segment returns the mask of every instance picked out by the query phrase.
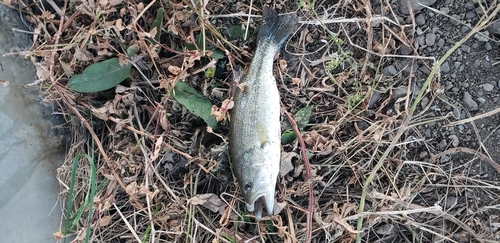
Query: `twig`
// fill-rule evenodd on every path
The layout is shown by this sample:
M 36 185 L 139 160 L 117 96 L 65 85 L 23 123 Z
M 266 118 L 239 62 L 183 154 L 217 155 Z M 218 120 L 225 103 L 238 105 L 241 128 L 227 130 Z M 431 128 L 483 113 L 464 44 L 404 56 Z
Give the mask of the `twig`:
M 309 183 L 309 197 L 307 214 L 306 237 L 305 243 L 311 242 L 312 234 L 312 220 L 313 212 L 314 208 L 313 191 L 311 171 L 310 164 L 309 160 L 307 156 L 305 143 L 303 139 L 300 131 L 294 119 L 288 111 L 287 111 L 285 106 L 281 102 L 282 109 L 286 116 L 290 124 L 297 136 L 301 149 L 301 153 L 304 164 L 306 171 L 306 175 L 307 183 Z
M 475 121 L 476 120 L 491 116 L 495 114 L 500 113 L 500 108 L 497 108 L 493 110 L 480 115 L 479 115 L 465 119 L 453 122 L 445 126 L 453 126 L 466 123 Z
M 113 205 L 122 219 L 125 224 L 136 240 L 138 242 L 142 242 L 141 238 L 139 237 L 134 229 L 134 227 L 132 227 L 126 218 L 121 212 L 120 210 L 114 202 Z

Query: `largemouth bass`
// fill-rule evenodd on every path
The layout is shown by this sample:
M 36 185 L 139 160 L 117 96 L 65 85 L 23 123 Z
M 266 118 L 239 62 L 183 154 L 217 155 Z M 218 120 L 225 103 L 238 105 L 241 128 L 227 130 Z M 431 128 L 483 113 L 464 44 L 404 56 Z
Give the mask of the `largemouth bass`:
M 257 48 L 249 69 L 247 73 L 238 86 L 234 98 L 234 106 L 231 111 L 230 128 L 230 148 L 233 171 L 241 188 L 242 194 L 249 212 L 255 211 L 255 216 L 259 221 L 262 217 L 263 206 L 265 205 L 268 215 L 273 215 L 274 205 L 275 187 L 280 165 L 281 141 L 280 112 L 280 96 L 273 73 L 273 63 L 275 54 L 286 40 L 294 31 L 298 22 L 298 17 L 294 13 L 280 16 L 272 9 L 264 6 L 263 13 L 263 22 L 258 31 Z

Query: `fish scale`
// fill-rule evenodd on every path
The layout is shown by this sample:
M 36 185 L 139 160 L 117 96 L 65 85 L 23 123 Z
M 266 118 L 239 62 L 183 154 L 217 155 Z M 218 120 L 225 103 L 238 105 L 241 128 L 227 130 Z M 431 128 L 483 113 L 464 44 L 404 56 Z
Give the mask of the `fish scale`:
M 259 30 L 257 41 L 257 48 L 250 66 L 249 70 L 238 86 L 234 99 L 234 106 L 231 111 L 230 132 L 230 150 L 233 171 L 240 185 L 242 194 L 249 212 L 255 211 L 255 215 L 258 221 L 262 218 L 262 210 L 265 205 L 268 215 L 273 215 L 275 188 L 279 168 L 281 148 L 280 103 L 280 96 L 273 73 L 274 56 L 288 37 L 294 32 L 298 22 L 298 18 L 295 14 L 279 15 L 272 9 L 264 6 L 263 13 L 263 22 Z

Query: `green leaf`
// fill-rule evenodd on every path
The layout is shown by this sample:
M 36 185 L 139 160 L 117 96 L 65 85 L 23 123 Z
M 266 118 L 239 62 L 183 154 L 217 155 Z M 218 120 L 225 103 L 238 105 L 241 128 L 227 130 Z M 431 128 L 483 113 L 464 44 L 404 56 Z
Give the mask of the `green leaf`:
M 116 86 L 127 78 L 130 73 L 132 65 L 128 64 L 122 67 L 119 63 L 119 59 L 116 57 L 107 60 L 89 65 L 81 74 L 75 75 L 71 77 L 68 83 L 69 87 L 73 90 L 79 92 L 97 92 L 109 89 Z
M 177 82 L 171 94 L 173 98 L 183 105 L 192 113 L 202 118 L 206 122 L 208 126 L 212 127 L 214 130 L 218 129 L 218 124 L 214 116 L 211 115 L 212 106 L 213 106 L 209 99 L 198 93 L 195 89 L 191 87 L 187 84 L 182 82 Z
M 161 33 L 163 22 L 163 18 L 164 8 L 159 8 L 157 12 L 156 18 L 153 22 L 150 29 L 151 30 L 156 27 L 156 29 L 157 31 L 154 39 L 159 42 L 160 40 Z
M 232 39 L 243 38 L 245 33 L 245 30 L 240 26 L 242 25 L 233 25 L 235 26 L 231 26 L 229 30 L 229 35 Z
M 312 114 L 312 105 L 308 105 L 310 106 L 303 107 L 302 109 L 298 110 L 294 116 L 298 128 L 301 130 L 305 128 L 309 122 L 311 114 Z M 284 144 L 288 144 L 294 141 L 296 137 L 295 133 L 290 125 L 291 124 L 287 124 L 282 127 L 283 133 L 281 137 L 281 142 L 284 146 Z
M 309 123 L 310 117 L 312 113 L 312 105 L 311 105 L 304 107 L 296 112 L 295 117 L 297 124 L 298 127 L 301 131 Z

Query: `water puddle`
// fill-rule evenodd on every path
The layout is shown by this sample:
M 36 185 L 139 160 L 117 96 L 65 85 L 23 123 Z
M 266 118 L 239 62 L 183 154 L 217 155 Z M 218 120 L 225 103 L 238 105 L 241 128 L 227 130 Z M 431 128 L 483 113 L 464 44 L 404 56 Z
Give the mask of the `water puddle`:
M 59 186 L 55 177 L 57 167 L 63 162 L 64 152 L 60 147 L 60 138 L 54 135 L 54 129 L 46 114 L 48 108 L 39 104 L 40 95 L 36 91 L 36 87 L 28 88 L 24 86 L 35 81 L 35 69 L 32 63 L 19 56 L 3 56 L 3 54 L 18 50 L 29 49 L 31 36 L 17 32 L 12 32 L 11 28 L 22 28 L 18 12 L 10 9 L 0 3 L 0 169 L 0 234 L 3 242 L 54 242 L 53 233 L 59 231 L 61 210 L 57 202 L 57 196 L 59 192 Z

